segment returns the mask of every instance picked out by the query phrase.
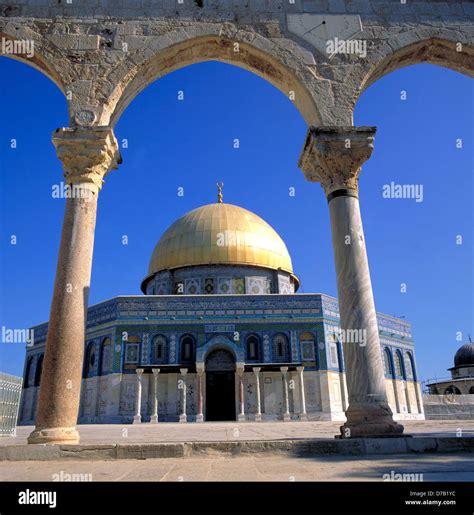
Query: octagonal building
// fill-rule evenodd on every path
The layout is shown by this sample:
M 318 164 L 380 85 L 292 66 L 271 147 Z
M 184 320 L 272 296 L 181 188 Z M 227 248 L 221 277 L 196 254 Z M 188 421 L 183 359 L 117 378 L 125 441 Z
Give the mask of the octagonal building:
M 219 193 L 218 202 L 194 209 L 175 221 L 157 242 L 150 259 L 148 271 L 141 284 L 143 296 L 119 296 L 92 306 L 88 310 L 79 423 L 124 423 L 199 422 L 225 420 L 344 420 L 347 401 L 344 360 L 337 299 L 323 294 L 298 294 L 299 283 L 286 245 L 275 229 L 256 214 L 238 206 L 224 203 Z M 416 372 L 414 346 L 410 323 L 378 312 L 377 316 L 389 403 L 396 419 L 424 419 L 421 394 Z M 34 326 L 34 345 L 27 347 L 20 424 L 33 424 L 35 417 L 48 324 Z

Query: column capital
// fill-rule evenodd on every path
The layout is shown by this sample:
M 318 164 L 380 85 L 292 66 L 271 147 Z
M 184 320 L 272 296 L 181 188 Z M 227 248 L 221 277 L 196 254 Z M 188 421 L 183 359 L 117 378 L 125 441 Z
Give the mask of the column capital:
M 92 129 L 80 128 L 59 128 L 53 133 L 52 140 L 56 150 L 58 158 L 62 161 L 65 180 L 68 185 L 72 185 L 80 183 L 89 183 L 97 192 L 101 189 L 104 177 L 113 169 L 117 168 L 122 161 L 117 141 L 112 128 L 96 128 Z
M 241 376 L 243 375 L 245 367 L 245 364 L 242 362 L 236 362 L 236 370 L 238 375 Z
M 281 371 L 283 375 L 286 375 L 288 371 L 288 367 L 286 366 L 284 367 L 280 367 L 280 371 Z
M 357 196 L 358 186 L 358 178 L 363 164 L 372 155 L 376 127 L 309 127 L 305 142 L 298 164 L 309 182 L 320 182 L 329 200 L 331 200 L 331 195 L 338 190 L 349 190 L 345 195 Z
M 305 367 L 303 366 L 298 366 L 297 365 L 296 370 L 301 373 L 302 372 L 303 372 Z
M 156 376 L 160 373 L 160 369 L 158 368 L 153 368 L 152 371 L 153 375 Z
M 196 371 L 198 375 L 202 375 L 204 373 L 205 369 L 205 364 L 203 363 L 196 363 Z
M 141 376 L 143 374 L 144 370 L 143 368 L 137 368 L 136 370 L 136 374 L 139 376 Z
M 180 371 L 181 375 L 185 376 L 187 374 L 188 370 L 187 368 L 180 368 Z
M 253 367 L 253 371 L 256 375 L 257 374 L 261 371 L 261 367 Z

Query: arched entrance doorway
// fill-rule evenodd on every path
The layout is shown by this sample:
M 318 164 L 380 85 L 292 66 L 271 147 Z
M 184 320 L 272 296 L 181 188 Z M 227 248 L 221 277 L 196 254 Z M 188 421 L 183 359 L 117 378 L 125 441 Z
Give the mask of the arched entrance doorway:
M 234 357 L 229 351 L 222 349 L 218 349 L 211 352 L 206 359 L 206 421 L 217 421 L 236 420 L 235 403 L 235 361 Z

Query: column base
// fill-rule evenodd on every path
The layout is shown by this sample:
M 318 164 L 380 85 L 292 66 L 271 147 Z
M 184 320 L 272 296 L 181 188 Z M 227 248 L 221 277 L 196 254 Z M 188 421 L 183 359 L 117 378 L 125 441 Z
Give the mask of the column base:
M 158 422 L 158 415 L 152 415 L 150 421 L 150 423 L 155 424 L 159 423 Z
M 185 414 L 181 414 L 179 417 L 179 423 L 187 423 L 187 415 Z
M 283 421 L 290 421 L 291 419 L 291 415 L 289 413 L 285 413 L 283 416 Z
M 344 425 L 340 427 L 341 434 L 341 438 L 374 437 L 389 436 L 399 436 L 403 434 L 404 426 L 393 420 L 393 415 L 389 405 L 384 403 L 377 405 L 367 403 L 348 408 L 346 413 L 347 421 Z
M 142 420 L 141 419 L 141 415 L 135 415 L 133 418 L 133 422 L 131 423 L 136 424 L 140 424 Z
M 56 428 L 36 428 L 29 436 L 27 440 L 28 444 L 78 444 L 80 440 L 80 436 L 75 427 L 68 428 L 62 427 Z
M 256 414 L 254 418 L 254 421 L 259 422 L 263 421 L 262 420 L 262 415 L 260 414 Z
M 300 413 L 299 416 L 299 420 L 302 421 L 307 421 L 308 419 L 307 414 L 305 413 Z
M 246 420 L 245 414 L 239 414 L 237 418 L 237 421 L 242 422 Z
M 198 414 L 196 417 L 196 422 L 201 423 L 205 422 L 204 421 L 204 419 L 203 414 Z

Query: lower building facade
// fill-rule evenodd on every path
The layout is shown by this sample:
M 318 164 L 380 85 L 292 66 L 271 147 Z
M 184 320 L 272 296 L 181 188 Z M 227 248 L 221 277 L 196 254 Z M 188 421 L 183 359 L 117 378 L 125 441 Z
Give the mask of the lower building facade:
M 198 422 L 225 420 L 243 421 L 314 420 L 344 421 L 348 403 L 343 350 L 343 345 L 364 344 L 364 334 L 343 334 L 340 328 L 337 299 L 323 294 L 290 294 L 230 295 L 154 295 L 117 297 L 89 307 L 85 345 L 79 423 L 115 423 Z M 410 324 L 405 320 L 377 313 L 388 400 L 396 420 L 424 419 L 421 391 L 417 376 L 414 347 Z M 47 323 L 32 328 L 32 342 L 27 349 L 19 424 L 34 424 L 39 391 L 47 330 Z

